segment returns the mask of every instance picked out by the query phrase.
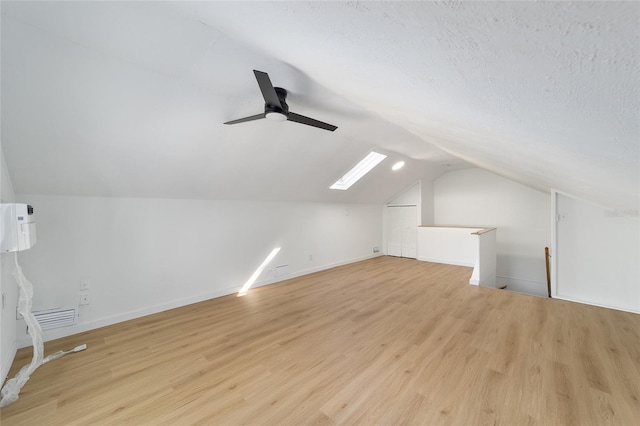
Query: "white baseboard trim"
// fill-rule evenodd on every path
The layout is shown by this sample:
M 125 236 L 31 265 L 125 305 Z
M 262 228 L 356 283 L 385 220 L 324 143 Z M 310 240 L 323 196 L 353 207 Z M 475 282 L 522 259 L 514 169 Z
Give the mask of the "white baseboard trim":
M 62 328 L 50 330 L 43 332 L 43 341 L 46 342 L 126 321 L 188 305 L 236 293 L 240 290 L 241 286 L 236 286 L 218 290 L 200 295 L 169 302 L 137 310 L 119 314 Z M 279 282 L 320 271 L 381 256 L 381 253 L 372 255 L 334 263 L 307 269 L 279 277 L 256 282 L 252 287 L 253 288 L 274 284 Z M 16 340 L 17 348 L 22 348 L 31 346 L 32 342 L 29 336 L 24 336 Z
M 234 293 L 239 291 L 241 287 L 236 287 L 216 291 L 149 307 L 90 321 L 80 323 L 72 326 L 49 330 L 43 332 L 43 341 L 46 342 L 92 330 L 137 318 L 196 303 Z M 28 336 L 22 336 L 17 341 L 18 348 L 24 348 L 32 345 L 32 339 Z
M 610 309 L 638 314 L 640 314 L 640 310 L 636 310 L 632 308 L 621 307 L 597 303 L 580 299 L 576 299 L 576 298 L 558 295 L 553 295 L 553 299 L 554 298 L 571 302 L 579 303 L 598 307 Z
M 286 275 L 276 278 L 278 279 L 263 280 L 254 284 L 252 288 L 260 287 L 273 284 L 287 280 L 333 268 L 370 259 L 377 257 L 384 256 L 380 253 L 378 253 L 371 255 L 357 258 L 346 261 L 336 262 L 327 265 L 311 268 L 306 269 L 299 271 Z
M 17 351 L 17 347 L 15 342 L 11 342 L 11 346 L 9 348 L 6 352 L 2 354 L 2 362 L 0 372 L 0 386 L 1 388 L 8 375 L 10 369 L 15 357 Z
M 497 282 L 501 285 L 508 285 L 507 289 L 515 292 L 539 296 L 544 297 L 548 297 L 547 288 L 547 283 L 542 281 L 504 276 L 497 276 Z M 557 299 L 594 306 L 622 311 L 633 313 L 640 314 L 640 310 L 633 310 L 635 309 L 596 303 L 578 298 L 559 295 L 554 295 L 552 292 L 552 297 Z

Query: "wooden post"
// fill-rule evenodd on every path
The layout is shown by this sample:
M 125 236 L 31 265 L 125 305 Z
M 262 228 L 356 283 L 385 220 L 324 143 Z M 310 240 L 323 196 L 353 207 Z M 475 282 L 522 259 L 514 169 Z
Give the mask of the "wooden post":
M 548 293 L 548 297 L 551 298 L 551 288 L 550 273 L 550 269 L 549 256 L 550 258 L 549 252 L 549 248 L 545 246 L 545 255 L 546 271 L 547 283 Z

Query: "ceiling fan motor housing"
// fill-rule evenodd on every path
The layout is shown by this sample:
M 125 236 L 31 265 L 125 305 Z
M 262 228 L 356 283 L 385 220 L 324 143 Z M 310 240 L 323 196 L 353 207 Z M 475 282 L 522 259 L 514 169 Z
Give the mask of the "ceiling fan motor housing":
M 265 102 L 265 114 L 270 112 L 279 113 L 285 115 L 289 114 L 289 109 L 288 105 L 285 100 L 288 92 L 284 89 L 279 87 L 274 87 L 276 93 L 280 102 L 281 106 L 271 105 Z

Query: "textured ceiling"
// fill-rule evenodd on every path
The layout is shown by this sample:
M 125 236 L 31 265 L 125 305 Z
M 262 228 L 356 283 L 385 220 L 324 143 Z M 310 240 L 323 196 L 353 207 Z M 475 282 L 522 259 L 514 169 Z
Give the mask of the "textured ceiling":
M 96 2 L 2 2 L 2 145 L 17 193 L 232 199 L 277 199 L 321 201 L 384 202 L 423 176 L 433 178 L 449 169 L 476 165 L 542 190 L 553 188 L 611 208 L 636 209 L 639 203 L 640 118 L 639 84 L 640 4 L 635 2 L 484 2 L 454 3 L 410 2 L 221 2 L 118 3 Z M 340 126 L 334 133 L 292 123 L 255 122 L 226 127 L 221 122 L 262 112 L 262 100 L 251 69 L 268 71 L 274 84 L 288 89 L 290 110 Z M 327 187 L 372 148 L 387 153 L 391 157 L 348 192 L 331 191 Z M 409 163 L 400 173 L 392 173 L 389 167 L 398 158 Z

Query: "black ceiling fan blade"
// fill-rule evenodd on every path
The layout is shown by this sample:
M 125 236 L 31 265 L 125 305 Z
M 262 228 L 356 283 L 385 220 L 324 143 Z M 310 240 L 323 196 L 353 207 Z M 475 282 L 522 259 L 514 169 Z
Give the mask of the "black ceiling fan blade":
M 260 71 L 255 70 L 253 71 L 261 91 L 266 104 L 268 105 L 275 106 L 282 109 L 282 106 L 274 87 L 271 82 L 269 77 L 267 73 Z
M 288 116 L 288 120 L 303 124 L 312 126 L 320 128 L 325 130 L 332 131 L 336 130 L 337 126 L 326 123 L 304 116 L 295 113 L 289 112 Z
M 254 115 L 239 119 L 230 121 L 224 123 L 222 124 L 227 124 L 227 125 L 240 123 L 257 120 L 260 119 L 265 118 L 265 113 L 261 113 L 261 114 Z

